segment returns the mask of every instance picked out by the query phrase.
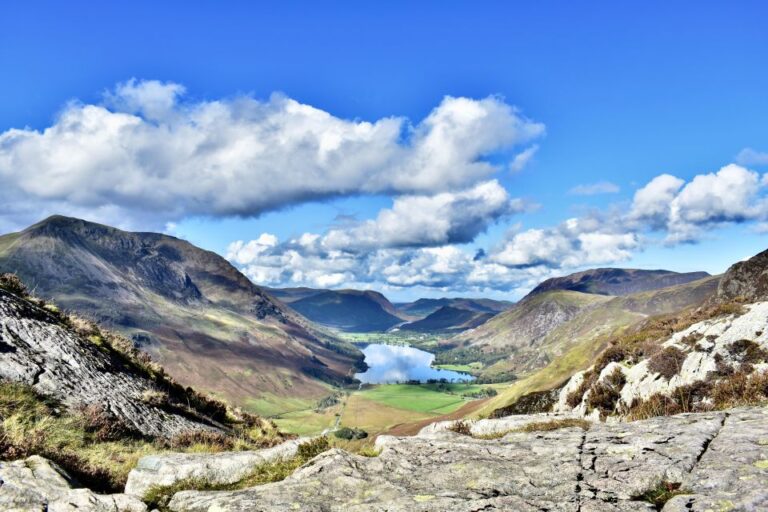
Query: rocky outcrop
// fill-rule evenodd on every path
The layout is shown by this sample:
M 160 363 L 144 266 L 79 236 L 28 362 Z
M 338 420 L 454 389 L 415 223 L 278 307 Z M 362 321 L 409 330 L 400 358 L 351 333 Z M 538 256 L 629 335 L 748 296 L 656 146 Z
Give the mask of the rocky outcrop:
M 214 428 L 147 403 L 145 396 L 161 394 L 151 381 L 139 375 L 129 363 L 91 341 L 80 337 L 47 311 L 24 299 L 0 289 L 0 378 L 30 385 L 39 393 L 57 398 L 71 408 L 96 405 L 113 421 L 122 422 L 142 435 L 153 437 L 171 437 L 184 431 Z
M 768 408 L 753 408 L 725 412 L 681 415 L 628 423 L 594 423 L 586 430 L 571 428 L 533 432 L 519 431 L 527 424 L 548 418 L 540 415 L 476 422 L 471 432 L 494 432 L 499 439 L 482 439 L 449 431 L 448 424 L 423 430 L 418 436 L 401 438 L 380 436 L 376 446 L 382 450 L 378 457 L 366 458 L 335 449 L 321 454 L 284 481 L 237 491 L 186 491 L 177 493 L 170 502 L 170 510 L 195 512 L 269 510 L 327 511 L 472 511 L 483 510 L 547 511 L 648 511 L 656 509 L 645 496 L 658 488 L 678 489 L 679 496 L 667 501 L 664 511 L 763 510 L 768 506 Z
M 621 374 L 622 385 L 614 408 L 615 412 L 626 410 L 639 400 L 644 400 L 656 394 L 669 395 L 677 389 L 700 382 L 714 380 L 719 373 L 736 371 L 746 362 L 753 372 L 768 372 L 768 302 L 759 302 L 744 306 L 745 313 L 738 315 L 730 315 L 698 322 L 662 341 L 660 350 L 655 357 L 646 358 L 632 365 L 613 361 L 600 370 L 596 383 L 607 385 L 617 372 Z M 581 387 L 586 374 L 594 370 L 588 369 L 574 375 L 561 391 L 554 410 L 563 413 L 571 412 L 584 416 L 590 414 L 599 418 L 599 410 L 590 411 L 588 405 L 595 386 L 585 392 L 580 402 L 575 407 L 569 397 Z M 668 367 L 669 373 L 663 376 L 664 366 Z
M 723 276 L 720 282 L 717 293 L 717 299 L 723 301 L 738 299 L 745 300 L 749 302 L 768 300 L 768 250 L 758 254 L 747 260 L 732 265 Z
M 8 462 L 0 462 L 0 510 L 17 512 L 146 512 L 147 506 L 136 497 L 123 494 L 101 495 L 84 488 L 73 488 L 73 480 L 66 472 L 55 464 L 39 456 L 33 456 L 23 460 Z
M 211 454 L 178 453 L 148 456 L 140 459 L 135 469 L 130 472 L 125 489 L 126 494 L 142 497 L 153 486 L 171 486 L 183 480 L 195 479 L 215 485 L 236 483 L 244 478 L 257 466 L 264 463 L 295 456 L 299 445 L 307 439 L 291 440 L 274 447 L 256 451 L 226 452 Z

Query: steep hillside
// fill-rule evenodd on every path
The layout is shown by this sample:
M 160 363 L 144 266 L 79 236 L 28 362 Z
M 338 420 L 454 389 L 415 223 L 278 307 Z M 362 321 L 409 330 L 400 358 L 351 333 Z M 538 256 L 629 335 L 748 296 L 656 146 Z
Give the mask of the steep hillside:
M 404 321 L 396 313 L 394 307 L 381 293 L 365 290 L 328 290 L 315 294 L 309 294 L 297 300 L 290 302 L 290 307 L 312 321 L 322 325 L 350 332 L 362 332 L 383 331 Z
M 79 317 L 60 312 L 56 306 L 29 295 L 16 276 L 0 273 L 0 460 L 47 457 L 66 469 L 79 483 L 97 490 L 113 491 L 121 488 L 137 458 L 147 453 L 169 451 L 220 451 L 227 448 L 252 449 L 280 443 L 284 438 L 271 423 L 207 397 L 170 379 L 161 368 L 126 339 Z M 9 486 L 21 492 L 20 502 L 9 501 L 8 472 L 0 471 L 0 510 L 31 510 L 30 494 L 17 486 Z M 82 501 L 80 510 L 92 510 Z M 122 510 L 108 507 L 96 510 Z
M 396 304 L 397 310 L 404 314 L 419 317 L 425 317 L 446 306 L 478 312 L 495 314 L 506 310 L 512 307 L 514 303 L 507 301 L 501 301 L 481 298 L 477 299 L 467 298 L 442 298 L 438 299 L 419 299 L 410 303 L 400 303 Z
M 76 219 L 54 216 L 19 233 L 0 237 L 0 270 L 17 273 L 36 294 L 116 329 L 140 344 L 180 382 L 212 392 L 264 414 L 291 408 L 280 398 L 289 394 L 310 400 L 328 393 L 322 381 L 337 382 L 346 381 L 362 358 L 356 349 L 313 328 L 308 322 L 262 291 L 220 256 L 170 236 L 151 233 L 131 233 Z
M 169 438 L 185 431 L 205 429 L 218 430 L 217 423 L 193 409 L 186 410 L 188 397 L 182 389 L 171 388 L 177 395 L 168 394 L 167 383 L 154 377 L 150 369 L 116 349 L 95 330 L 88 340 L 69 325 L 69 321 L 58 314 L 5 289 L 0 283 L 0 380 L 25 384 L 41 395 L 54 397 L 70 408 L 96 406 L 113 422 L 144 436 Z M 147 396 L 157 397 L 147 401 Z
M 529 297 L 552 290 L 569 290 L 595 294 L 621 296 L 683 284 L 708 277 L 709 273 L 703 272 L 679 273 L 665 270 L 647 270 L 631 269 L 602 268 L 598 269 L 592 269 L 562 277 L 549 279 L 540 284 L 530 292 Z
M 739 300 L 750 302 L 754 302 L 768 299 L 768 249 L 745 261 L 739 262 L 730 267 L 721 280 L 718 288 L 716 300 L 722 302 L 726 301 Z
M 715 276 L 678 286 L 622 297 L 616 297 L 576 317 L 571 321 L 552 331 L 540 344 L 542 352 L 549 354 L 546 365 L 534 371 L 525 373 L 525 377 L 501 392 L 485 405 L 481 413 L 490 413 L 496 409 L 502 410 L 527 394 L 547 391 L 563 386 L 571 376 L 593 364 L 607 347 L 620 338 L 635 339 L 646 324 L 657 318 L 667 319 L 685 316 L 686 312 L 700 307 L 715 296 L 720 277 Z M 502 365 L 513 364 L 502 361 Z
M 448 306 L 444 306 L 420 320 L 403 324 L 400 328 L 401 330 L 421 332 L 459 332 L 465 330 L 474 328 L 486 322 L 494 316 L 494 314 L 485 312 L 480 312 Z
M 456 337 L 466 341 L 466 347 L 438 355 L 441 364 L 447 356 L 456 353 L 470 359 L 479 353 L 485 356 L 490 363 L 478 374 L 482 377 L 497 380 L 497 376 L 512 375 L 520 379 L 491 400 L 484 410 L 488 412 L 489 407 L 503 407 L 525 393 L 550 389 L 555 386 L 561 385 L 574 373 L 589 366 L 611 339 L 636 326 L 650 315 L 671 313 L 704 302 L 714 295 L 718 284 L 719 277 L 709 277 L 692 283 L 623 297 L 611 297 L 587 294 L 578 294 L 602 298 L 579 311 L 569 319 L 549 329 L 533 344 L 519 344 L 513 347 L 494 349 L 493 345 L 473 347 L 472 334 L 476 331 L 483 331 L 486 326 L 511 312 L 504 313 L 474 331 L 467 331 Z M 528 325 L 527 315 L 539 318 L 538 309 L 534 308 L 517 321 L 523 325 Z M 573 294 L 578 292 L 549 292 L 524 300 L 521 305 L 531 300 L 540 301 L 551 293 L 566 293 Z
M 716 294 L 701 307 L 668 317 L 656 317 L 648 320 L 631 336 L 618 337 L 590 368 L 573 376 L 559 394 L 557 410 L 598 417 L 617 414 L 636 418 L 659 414 L 663 411 L 677 412 L 730 407 L 768 400 L 768 309 L 766 279 L 768 272 L 768 253 L 764 252 L 746 261 L 735 264 L 721 277 Z

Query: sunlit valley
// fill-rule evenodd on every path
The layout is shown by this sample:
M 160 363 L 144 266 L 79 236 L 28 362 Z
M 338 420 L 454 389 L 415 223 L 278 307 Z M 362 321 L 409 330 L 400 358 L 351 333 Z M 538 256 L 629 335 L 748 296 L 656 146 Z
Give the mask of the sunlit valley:
M 420 3 L 200 2 L 62 3 L 35 0 L 3 7 L 0 22 L 0 180 L 0 511 L 23 512 L 475 512 L 768 511 L 768 140 L 767 7 L 759 2 Z

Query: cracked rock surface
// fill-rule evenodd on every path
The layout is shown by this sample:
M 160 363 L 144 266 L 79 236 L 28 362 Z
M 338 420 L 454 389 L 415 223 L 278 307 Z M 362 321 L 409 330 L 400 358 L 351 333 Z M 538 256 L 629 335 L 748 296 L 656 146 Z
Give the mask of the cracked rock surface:
M 124 494 L 104 495 L 96 494 L 87 489 L 73 489 L 71 479 L 66 472 L 53 463 L 39 456 L 33 456 L 23 460 L 8 462 L 0 462 L 0 510 L 11 512 L 145 512 L 147 508 L 138 498 Z
M 225 452 L 212 454 L 198 453 L 179 453 L 147 456 L 140 459 L 136 467 L 129 474 L 125 489 L 126 494 L 142 497 L 152 486 L 169 486 L 186 479 L 204 480 L 212 484 L 228 484 L 235 483 L 243 479 L 257 466 L 262 463 L 295 456 L 299 445 L 307 439 L 294 439 L 270 448 L 255 451 Z
M 656 510 L 652 505 L 638 497 L 664 484 L 679 484 L 684 493 L 665 503 L 664 511 L 749 510 L 768 510 L 768 407 L 702 414 L 687 414 L 628 423 L 593 424 L 587 432 L 575 427 L 542 432 L 510 432 L 498 439 L 486 440 L 454 433 L 442 428 L 427 429 L 415 437 L 380 436 L 376 444 L 382 451 L 378 457 L 366 458 L 335 449 L 320 455 L 284 481 L 238 491 L 187 491 L 176 493 L 170 505 L 173 511 L 266 511 L 270 510 L 331 511 L 477 511 L 481 510 L 591 512 Z M 505 428 L 542 420 L 542 416 L 521 416 L 514 419 L 484 420 L 481 430 L 502 433 L 492 422 L 506 422 Z
M 46 311 L 5 291 L 0 289 L 0 378 L 30 385 L 38 392 L 58 398 L 69 407 L 97 404 L 144 435 L 169 437 L 185 431 L 211 428 L 148 404 L 142 400 L 143 393 L 154 390 L 153 383 L 137 374 L 122 361 L 100 350 L 97 345 L 81 338 L 60 324 Z

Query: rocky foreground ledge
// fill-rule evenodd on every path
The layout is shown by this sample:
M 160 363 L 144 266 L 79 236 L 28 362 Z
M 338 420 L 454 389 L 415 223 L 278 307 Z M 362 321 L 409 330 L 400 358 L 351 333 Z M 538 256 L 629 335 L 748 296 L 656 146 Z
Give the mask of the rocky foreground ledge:
M 318 456 L 284 481 L 236 491 L 184 491 L 176 493 L 169 505 L 172 511 L 386 511 L 468 511 L 491 510 L 518 511 L 687 511 L 768 510 L 768 408 L 751 408 L 712 413 L 687 414 L 628 423 L 595 424 L 544 431 L 521 431 L 533 423 L 544 423 L 560 418 L 550 415 L 519 416 L 476 422 L 462 434 L 452 431 L 450 422 L 432 425 L 414 437 L 380 436 L 376 446 L 382 450 L 378 457 L 366 458 L 335 449 Z M 141 510 L 137 495 L 102 496 L 62 488 L 70 484 L 48 470 L 29 470 L 30 460 L 0 464 L 0 508 L 14 510 Z M 139 465 L 134 481 L 151 466 L 156 481 L 172 482 L 190 471 L 189 464 L 212 467 L 205 459 L 184 459 L 184 472 L 174 462 L 174 454 Z M 663 503 L 651 504 L 660 491 L 671 491 Z M 228 467 L 221 458 L 238 454 L 218 454 L 216 468 Z M 142 486 L 134 486 L 126 491 L 138 493 Z M 59 502 L 49 493 L 53 486 Z M 26 495 L 28 502 L 13 501 Z

